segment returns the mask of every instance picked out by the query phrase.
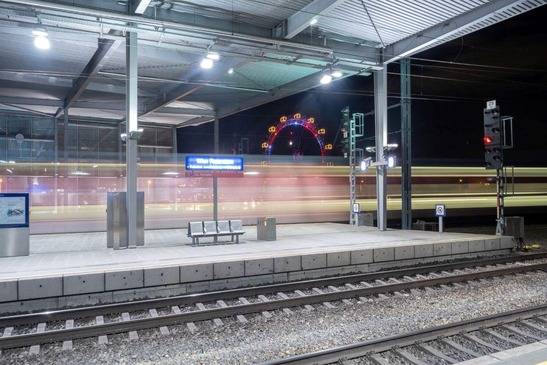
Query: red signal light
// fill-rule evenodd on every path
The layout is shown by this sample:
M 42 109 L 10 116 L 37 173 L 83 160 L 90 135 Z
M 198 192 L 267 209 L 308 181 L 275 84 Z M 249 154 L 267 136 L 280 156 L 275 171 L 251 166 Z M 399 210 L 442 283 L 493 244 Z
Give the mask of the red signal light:
M 483 139 L 485 144 L 493 143 L 492 142 L 492 138 L 488 136 L 485 136 Z

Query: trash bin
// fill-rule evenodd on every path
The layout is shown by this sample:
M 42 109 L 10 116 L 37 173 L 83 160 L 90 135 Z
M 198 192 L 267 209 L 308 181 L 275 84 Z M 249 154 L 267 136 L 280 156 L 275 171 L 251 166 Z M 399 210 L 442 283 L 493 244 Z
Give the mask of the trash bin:
M 267 241 L 276 241 L 276 220 L 277 219 L 273 218 L 262 217 L 257 219 L 257 239 Z
M 358 226 L 363 226 L 374 227 L 374 214 L 372 213 L 366 213 L 362 212 L 358 214 Z

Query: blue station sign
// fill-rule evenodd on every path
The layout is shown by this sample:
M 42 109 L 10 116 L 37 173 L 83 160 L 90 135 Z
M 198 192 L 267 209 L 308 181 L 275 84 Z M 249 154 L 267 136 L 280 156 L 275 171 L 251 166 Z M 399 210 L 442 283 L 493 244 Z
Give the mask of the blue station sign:
M 186 156 L 186 170 L 195 171 L 230 171 L 235 172 L 237 171 L 242 172 L 244 167 L 244 162 L 242 157 L 210 156 Z

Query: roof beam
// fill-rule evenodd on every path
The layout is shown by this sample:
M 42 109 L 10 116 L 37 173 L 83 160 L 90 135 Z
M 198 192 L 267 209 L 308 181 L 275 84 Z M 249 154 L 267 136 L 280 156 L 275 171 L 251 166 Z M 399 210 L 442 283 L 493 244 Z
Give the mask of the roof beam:
M 286 39 L 290 39 L 297 35 L 310 25 L 310 22 L 315 18 L 326 15 L 333 10 L 346 0 L 315 0 L 288 18 L 275 29 L 282 29 L 282 37 Z
M 195 78 L 199 75 L 199 79 L 204 81 L 199 83 L 191 82 L 190 84 L 186 83 L 176 86 L 163 93 L 159 96 L 142 104 L 142 108 L 138 108 L 144 111 L 138 116 L 144 116 L 149 114 L 162 108 L 179 99 L 189 95 L 210 83 L 221 78 L 227 73 L 230 68 L 238 68 L 251 61 L 250 59 L 234 58 L 222 60 L 224 62 L 217 62 L 212 70 L 206 70 L 199 72 L 195 70 L 189 72 L 188 74 L 180 78 L 183 80 L 190 81 L 190 78 Z
M 449 41 L 455 38 L 485 27 L 485 24 L 473 27 L 473 25 L 486 21 L 488 26 L 510 17 L 499 13 L 525 3 L 531 4 L 529 0 L 496 0 L 479 7 L 448 20 L 417 34 L 394 43 L 386 47 L 384 52 L 385 58 L 384 62 L 389 63 L 412 55 L 432 47 Z
M 220 108 L 218 112 L 218 118 L 223 118 L 236 113 L 240 112 L 274 101 L 314 88 L 320 86 L 320 75 L 322 71 L 318 72 L 271 90 L 269 93 L 256 96 L 234 105 Z M 349 73 L 345 72 L 343 76 L 336 79 L 338 80 L 357 74 L 355 73 Z
M 55 116 L 56 118 L 63 114 L 64 110 L 71 107 L 74 103 L 85 90 L 91 81 L 103 67 L 110 57 L 117 49 L 121 45 L 122 41 L 120 40 L 98 39 L 98 47 L 88 63 L 65 97 L 63 108 L 58 110 Z

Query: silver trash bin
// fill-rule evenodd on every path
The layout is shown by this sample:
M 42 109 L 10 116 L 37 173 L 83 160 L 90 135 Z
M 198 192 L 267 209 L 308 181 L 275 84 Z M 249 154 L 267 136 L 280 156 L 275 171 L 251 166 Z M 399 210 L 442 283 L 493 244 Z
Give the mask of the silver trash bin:
M 257 219 L 257 239 L 267 241 L 276 241 L 276 220 L 277 219 L 273 218 L 262 217 Z

